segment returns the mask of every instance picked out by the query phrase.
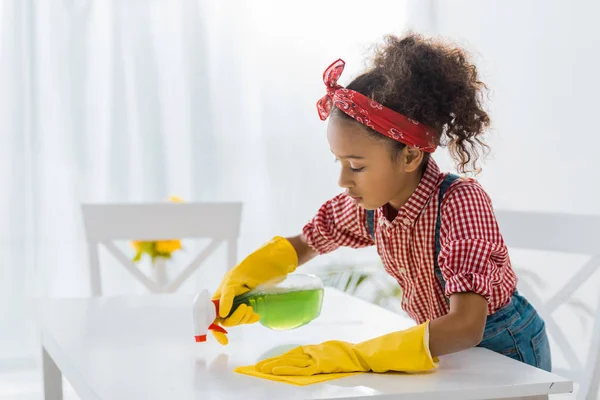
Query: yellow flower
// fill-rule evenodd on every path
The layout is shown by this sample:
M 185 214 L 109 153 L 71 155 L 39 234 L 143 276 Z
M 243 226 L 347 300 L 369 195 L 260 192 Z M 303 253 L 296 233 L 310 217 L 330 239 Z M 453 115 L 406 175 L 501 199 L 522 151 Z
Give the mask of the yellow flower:
M 181 241 L 177 239 L 171 240 L 147 241 L 134 240 L 130 242 L 131 246 L 137 252 L 133 258 L 133 262 L 137 262 L 141 260 L 143 254 L 147 254 L 151 259 L 154 264 L 155 258 L 159 257 L 170 258 L 172 253 L 178 250 L 182 249 Z M 181 198 L 174 196 L 169 196 L 169 201 L 176 203 L 181 203 L 185 202 Z
M 135 241 L 131 241 L 131 245 L 134 250 L 136 250 L 136 252 L 140 252 L 142 249 L 143 242 L 138 240 L 133 240 Z
M 164 240 L 162 241 L 157 241 L 156 244 L 156 249 L 157 253 L 165 253 L 169 254 L 177 250 L 181 249 L 181 244 L 180 240 Z

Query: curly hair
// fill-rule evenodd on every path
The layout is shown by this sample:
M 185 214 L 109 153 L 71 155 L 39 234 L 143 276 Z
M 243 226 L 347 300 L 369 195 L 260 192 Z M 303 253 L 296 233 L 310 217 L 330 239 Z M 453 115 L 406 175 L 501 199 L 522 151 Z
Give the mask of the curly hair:
M 364 73 L 353 80 L 347 87 L 373 99 L 385 106 L 410 118 L 435 128 L 439 134 L 438 140 L 441 146 L 447 146 L 459 172 L 478 172 L 477 163 L 481 155 L 486 154 L 488 147 L 481 137 L 490 124 L 490 118 L 483 108 L 483 91 L 487 89 L 486 85 L 479 80 L 476 66 L 472 63 L 464 50 L 438 39 L 426 38 L 418 34 L 410 33 L 402 37 L 391 35 L 386 36 L 383 44 L 377 47 L 372 61 L 373 65 Z M 406 146 L 365 127 L 371 135 L 392 142 L 396 153 Z M 336 108 L 334 108 L 335 115 L 344 118 L 351 118 Z

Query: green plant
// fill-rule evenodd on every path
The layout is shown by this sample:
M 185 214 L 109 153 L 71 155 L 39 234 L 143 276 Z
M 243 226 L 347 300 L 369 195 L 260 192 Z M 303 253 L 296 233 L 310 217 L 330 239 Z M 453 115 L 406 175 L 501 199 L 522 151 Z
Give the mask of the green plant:
M 370 302 L 395 311 L 400 311 L 400 302 L 402 298 L 402 291 L 397 282 L 386 273 L 380 261 L 377 262 L 364 264 L 333 264 L 327 265 L 319 269 L 317 273 L 323 281 L 325 286 L 330 286 Z

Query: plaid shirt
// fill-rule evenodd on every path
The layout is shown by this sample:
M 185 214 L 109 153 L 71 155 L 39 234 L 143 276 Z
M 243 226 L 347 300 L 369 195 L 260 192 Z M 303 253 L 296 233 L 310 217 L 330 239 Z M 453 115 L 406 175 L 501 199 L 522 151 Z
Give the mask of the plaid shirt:
M 356 248 L 376 245 L 386 271 L 397 280 L 403 292 L 402 307 L 418 324 L 448 314 L 449 308 L 446 296 L 461 292 L 476 292 L 488 300 L 488 313 L 491 314 L 508 303 L 516 287 L 517 278 L 512 268 L 508 252 L 494 215 L 490 198 L 477 181 L 469 178 L 458 179 L 447 189 L 442 202 L 439 265 L 446 283 L 445 293 L 434 272 L 434 239 L 440 186 L 446 174 L 441 173 L 434 159 L 430 158 L 425 172 L 417 188 L 392 221 L 387 220 L 383 208 L 375 210 L 375 241 L 370 237 L 366 224 L 366 211 L 345 194 L 340 194 L 323 204 L 314 218 L 303 227 L 303 233 L 309 246 L 321 254 L 330 252 L 341 246 Z

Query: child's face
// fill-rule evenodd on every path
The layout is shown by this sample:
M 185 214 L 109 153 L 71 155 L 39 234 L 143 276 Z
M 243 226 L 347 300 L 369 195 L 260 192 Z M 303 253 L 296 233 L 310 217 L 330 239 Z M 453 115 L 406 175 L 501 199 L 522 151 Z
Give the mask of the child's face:
M 378 139 L 369 135 L 361 124 L 350 120 L 335 117 L 330 119 L 327 131 L 327 137 L 331 150 L 341 165 L 339 184 L 361 206 L 366 209 L 376 209 L 388 203 L 399 209 L 398 199 L 405 199 L 400 201 L 403 204 L 407 197 L 405 192 L 413 190 L 414 173 L 413 163 L 405 154 L 408 147 L 397 157 L 393 156 L 391 147 L 387 141 Z

